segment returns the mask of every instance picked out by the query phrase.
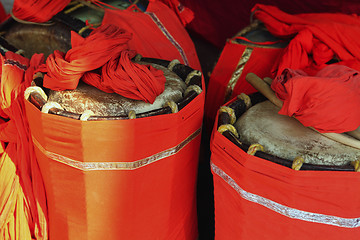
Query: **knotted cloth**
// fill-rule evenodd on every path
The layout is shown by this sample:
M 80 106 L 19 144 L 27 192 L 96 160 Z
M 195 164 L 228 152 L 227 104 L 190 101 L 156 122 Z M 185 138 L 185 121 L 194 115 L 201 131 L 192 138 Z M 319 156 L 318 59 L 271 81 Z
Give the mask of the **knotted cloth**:
M 37 71 L 48 72 L 44 77 L 44 86 L 51 89 L 56 90 L 75 89 L 80 79 L 87 83 L 96 87 L 108 93 L 115 92 L 125 97 L 143 101 L 153 103 L 156 97 L 163 92 L 166 80 L 162 72 L 152 67 L 131 62 L 131 58 L 135 56 L 135 52 L 128 50 L 128 42 L 131 38 L 131 34 L 111 24 L 105 24 L 93 31 L 88 37 L 83 38 L 73 31 L 71 36 L 72 48 L 66 54 L 57 50 L 47 58 L 46 65 L 41 66 Z
M 0 100 L 0 133 L 0 239 L 15 239 L 28 240 L 35 239 L 48 240 L 46 197 L 41 175 L 37 163 L 27 121 L 24 110 L 24 91 L 30 84 L 34 70 L 43 60 L 43 55 L 34 55 L 30 61 L 21 56 L 11 52 L 7 52 L 5 56 L 1 56 L 1 77 Z
M 358 71 L 345 66 L 332 64 L 319 71 L 315 76 L 311 76 L 301 70 L 285 69 L 281 75 L 275 78 L 272 84 L 272 89 L 275 91 L 278 98 L 283 101 L 283 106 L 279 112 L 281 114 L 296 117 L 303 125 L 312 127 L 321 132 L 335 132 L 340 133 L 355 130 L 360 124 L 360 112 L 359 108 L 360 102 L 360 76 Z

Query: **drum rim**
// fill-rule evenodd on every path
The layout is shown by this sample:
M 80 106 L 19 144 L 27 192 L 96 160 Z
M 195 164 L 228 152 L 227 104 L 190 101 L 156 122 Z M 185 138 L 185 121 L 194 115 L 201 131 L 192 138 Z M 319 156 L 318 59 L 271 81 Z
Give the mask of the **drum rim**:
M 136 61 L 142 61 L 147 63 L 151 63 L 166 67 L 172 72 L 181 78 L 180 79 L 184 81 L 187 87 L 185 91 L 184 96 L 181 100 L 174 102 L 176 104 L 175 108 L 179 111 L 187 105 L 201 93 L 203 89 L 202 84 L 202 79 L 200 71 L 195 70 L 188 66 L 182 64 L 177 60 L 169 61 L 160 59 L 152 58 L 143 58 L 137 54 Z M 164 107 L 157 109 L 141 113 L 135 114 L 135 116 L 131 118 L 130 114 L 126 114 L 114 116 L 100 116 L 92 115 L 85 120 L 88 121 L 117 120 L 119 120 L 148 117 L 166 114 L 175 113 L 173 107 L 168 106 L 164 106 Z M 41 111 L 43 107 L 47 102 L 47 101 L 39 92 L 35 91 L 31 91 L 26 99 L 30 102 Z M 73 112 L 64 110 L 55 107 L 51 107 L 47 113 L 61 116 L 79 120 L 81 119 L 82 114 L 78 114 Z M 34 86 L 39 87 L 44 90 L 44 87 L 42 86 L 43 76 L 36 76 L 31 85 Z M 200 89 L 201 91 L 196 91 L 196 89 Z M 200 73 L 200 74 L 193 74 L 195 73 Z
M 300 170 L 321 171 L 350 171 L 354 172 L 354 167 L 350 164 L 338 165 L 319 165 L 307 163 L 303 163 Z M 292 168 L 293 160 L 278 157 L 268 153 L 262 151 L 258 151 L 253 155 L 255 156 L 268 161 L 290 168 Z M 236 119 L 246 112 L 247 107 L 243 99 L 238 98 L 225 105 L 233 110 L 236 116 Z M 221 134 L 230 141 L 234 144 L 242 151 L 248 152 L 250 145 L 241 142 L 230 129 L 229 129 L 222 132 Z M 234 126 L 231 122 L 231 117 L 229 113 L 225 111 L 219 111 L 218 116 L 218 123 L 216 128 L 219 132 L 219 126 L 230 125 Z M 249 95 L 252 105 L 265 101 L 266 99 L 263 95 L 257 92 L 253 94 Z

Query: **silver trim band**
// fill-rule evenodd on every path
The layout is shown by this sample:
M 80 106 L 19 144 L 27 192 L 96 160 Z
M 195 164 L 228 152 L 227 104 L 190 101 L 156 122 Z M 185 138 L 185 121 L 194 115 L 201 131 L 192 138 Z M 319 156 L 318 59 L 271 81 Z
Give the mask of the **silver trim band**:
M 214 173 L 220 177 L 228 184 L 244 199 L 254 203 L 258 204 L 267 208 L 284 216 L 294 219 L 323 224 L 335 226 L 345 228 L 356 228 L 360 227 L 360 218 L 345 218 L 334 216 L 304 211 L 289 207 L 278 203 L 271 200 L 255 194 L 248 192 L 243 189 L 228 175 L 221 169 L 211 162 L 211 167 Z
M 83 171 L 106 170 L 134 170 L 158 161 L 176 154 L 181 150 L 189 143 L 197 137 L 201 132 L 201 128 L 193 133 L 180 143 L 174 147 L 165 150 L 148 157 L 132 162 L 83 162 L 69 158 L 59 154 L 48 151 L 33 137 L 33 141 L 35 146 L 47 157 L 52 160 L 69 166 Z

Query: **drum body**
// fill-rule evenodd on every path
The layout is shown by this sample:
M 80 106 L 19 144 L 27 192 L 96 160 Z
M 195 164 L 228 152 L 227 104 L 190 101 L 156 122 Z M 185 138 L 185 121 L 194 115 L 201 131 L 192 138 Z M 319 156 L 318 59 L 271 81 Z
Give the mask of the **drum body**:
M 271 35 L 263 25 L 259 22 L 255 22 L 245 28 L 232 38 L 228 40 L 210 77 L 209 83 L 207 91 L 205 110 L 205 122 L 208 130 L 212 129 L 216 113 L 220 106 L 234 97 L 242 93 L 250 94 L 256 91 L 245 79 L 246 74 L 251 72 L 256 74 L 260 77 L 273 77 L 271 70 L 274 63 L 285 47 L 287 43 Z
M 327 163 L 320 159 L 317 163 L 304 163 L 299 172 L 292 169 L 293 159 L 287 159 L 270 154 L 265 144 L 264 151 L 253 151 L 253 147 L 246 143 L 244 139 L 234 136 L 244 134 L 242 130 L 238 132 L 228 126 L 236 123 L 233 119 L 231 110 L 221 110 L 217 117 L 211 141 L 211 165 L 214 181 L 215 211 L 215 239 L 325 239 L 356 239 L 360 229 L 359 221 L 360 213 L 359 208 L 360 192 L 352 190 L 354 186 L 360 183 L 360 176 L 349 163 L 353 158 L 344 158 L 345 147 L 339 155 L 338 164 L 322 165 Z M 235 99 L 226 106 L 234 110 L 237 122 L 246 111 L 246 106 L 243 100 Z M 250 97 L 255 107 L 260 104 L 254 95 Z M 303 144 L 303 152 L 309 151 L 307 146 Z M 272 120 L 264 119 L 264 125 Z M 290 135 L 290 129 L 285 131 Z M 257 143 L 250 140 L 251 144 Z
M 199 95 L 193 92 L 188 94 L 185 100 L 191 98 L 190 102 L 177 101 L 180 112 L 171 113 L 171 109 L 167 107 L 137 114 L 137 119 L 129 119 L 127 114 L 120 116 L 93 116 L 86 121 L 79 120 L 80 114 L 51 110 L 44 114 L 31 103 L 26 101 L 26 110 L 38 161 L 44 181 L 48 200 L 50 239 L 138 239 L 197 239 L 196 192 L 196 181 L 204 98 L 203 93 Z M 158 115 L 157 112 L 167 114 Z
M 45 186 L 49 218 L 49 239 L 58 239 L 193 239 L 197 239 L 196 181 L 200 142 L 204 100 L 202 77 L 191 68 L 175 61 L 171 62 L 164 60 L 143 58 L 144 64 L 150 64 L 159 69 L 168 69 L 167 74 L 172 76 L 175 85 L 166 82 L 169 88 L 175 90 L 176 94 L 169 94 L 165 98 L 148 109 L 118 105 L 118 109 L 104 113 L 94 111 L 90 116 L 83 118 L 84 107 L 80 110 L 72 109 L 73 101 L 61 109 L 50 107 L 46 113 L 41 111 L 48 98 L 52 101 L 59 97 L 66 100 L 66 95 L 43 89 L 49 97 L 30 91 L 25 101 L 26 114 L 29 124 L 34 148 Z M 50 48 L 65 51 L 69 48 L 69 37 L 59 39 L 61 43 Z M 31 86 L 36 89 L 41 88 L 41 80 L 35 78 L 34 85 L 39 82 L 39 86 Z M 30 51 L 25 50 L 30 56 L 35 52 L 44 51 L 34 49 Z M 93 105 L 97 107 L 103 98 L 99 97 Z M 109 97 L 110 102 L 116 101 L 117 97 Z M 139 105 L 132 100 L 130 106 Z M 71 36 L 64 25 L 66 35 Z M 47 32 L 45 38 L 54 34 Z M 162 106 L 169 101 L 173 104 Z M 21 41 L 16 47 L 21 49 Z M 48 27 L 35 26 L 42 29 Z

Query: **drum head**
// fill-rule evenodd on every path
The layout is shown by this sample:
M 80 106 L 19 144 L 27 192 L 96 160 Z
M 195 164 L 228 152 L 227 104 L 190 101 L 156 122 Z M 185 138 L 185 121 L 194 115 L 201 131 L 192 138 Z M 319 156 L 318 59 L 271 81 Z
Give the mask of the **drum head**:
M 298 156 L 304 157 L 305 163 L 320 165 L 345 165 L 352 161 L 357 160 L 360 156 L 360 150 L 350 147 L 344 145 L 327 138 L 316 132 L 304 126 L 294 118 L 282 115 L 277 113 L 280 109 L 270 102 L 266 101 L 252 107 L 236 121 L 235 126 L 240 136 L 240 140 L 245 143 L 250 144 L 258 143 L 263 145 L 265 152 L 275 156 L 291 160 Z
M 177 102 L 183 98 L 183 94 L 187 86 L 181 78 L 173 72 L 162 66 L 143 62 L 137 62 L 141 64 L 149 64 L 153 67 L 163 71 L 166 79 L 165 88 L 164 92 L 159 95 L 152 104 L 144 102 L 144 101 L 129 99 L 115 93 L 106 93 L 96 88 L 81 82 L 80 82 L 76 90 L 54 91 L 50 90 L 48 101 L 58 103 L 67 111 L 79 114 L 81 114 L 86 110 L 90 110 L 97 116 L 115 116 L 127 114 L 132 110 L 137 114 L 150 111 L 161 108 L 169 101 Z

